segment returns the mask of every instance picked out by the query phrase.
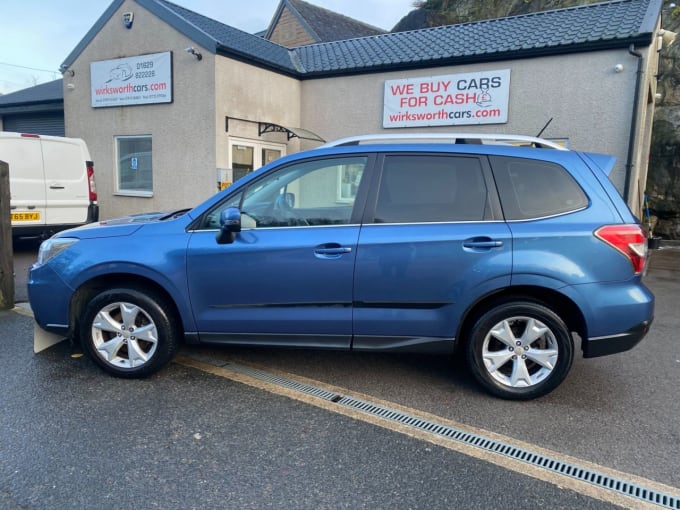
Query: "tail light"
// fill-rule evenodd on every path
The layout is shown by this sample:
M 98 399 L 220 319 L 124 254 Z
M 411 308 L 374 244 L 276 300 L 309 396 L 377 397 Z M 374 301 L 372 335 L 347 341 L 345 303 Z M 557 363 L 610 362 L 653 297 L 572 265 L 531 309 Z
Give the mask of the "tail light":
M 642 273 L 647 255 L 647 250 L 646 237 L 643 231 L 639 225 L 626 224 L 628 225 L 612 225 L 604 226 L 595 231 L 595 236 L 616 249 L 629 259 L 636 275 Z
M 93 202 L 97 201 L 97 196 L 95 179 L 94 172 L 94 165 L 92 161 L 87 161 L 86 163 L 88 180 L 89 196 L 89 201 Z

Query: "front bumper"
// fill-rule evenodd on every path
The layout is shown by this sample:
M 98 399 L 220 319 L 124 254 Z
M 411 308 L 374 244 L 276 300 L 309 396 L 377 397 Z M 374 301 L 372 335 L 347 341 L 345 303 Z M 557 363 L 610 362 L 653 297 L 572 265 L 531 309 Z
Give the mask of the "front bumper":
M 30 270 L 27 284 L 29 301 L 35 320 L 40 327 L 48 332 L 66 335 L 69 331 L 69 304 L 73 292 L 48 264 L 40 266 L 34 265 Z

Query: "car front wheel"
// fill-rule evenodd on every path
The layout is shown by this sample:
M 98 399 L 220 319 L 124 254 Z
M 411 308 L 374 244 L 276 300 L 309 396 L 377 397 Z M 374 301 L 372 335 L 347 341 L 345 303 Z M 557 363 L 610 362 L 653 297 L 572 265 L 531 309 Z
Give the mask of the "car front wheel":
M 171 360 L 178 348 L 180 336 L 174 318 L 166 311 L 171 309 L 162 297 L 155 293 L 128 288 L 118 288 L 104 291 L 94 297 L 87 307 L 80 323 L 80 334 L 84 349 L 96 363 L 109 373 L 118 377 L 133 378 L 145 377 L 156 372 Z
M 478 318 L 472 329 L 467 348 L 468 363 L 476 379 L 491 393 L 502 398 L 524 400 L 540 397 L 555 389 L 565 378 L 571 366 L 573 358 L 573 342 L 568 329 L 559 316 L 550 309 L 540 304 L 529 301 L 515 301 L 500 304 Z

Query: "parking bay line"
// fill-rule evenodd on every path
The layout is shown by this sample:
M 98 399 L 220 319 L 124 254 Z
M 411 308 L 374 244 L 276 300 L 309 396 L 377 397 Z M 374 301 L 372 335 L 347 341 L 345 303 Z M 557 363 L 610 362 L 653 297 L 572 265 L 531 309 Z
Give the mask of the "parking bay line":
M 463 424 L 418 410 L 300 376 L 267 368 L 262 369 L 195 353 L 176 356 L 176 363 L 235 381 L 361 421 L 416 438 L 496 465 L 602 501 L 630 508 L 666 508 L 680 510 L 680 490 L 657 482 L 578 459 L 488 431 Z

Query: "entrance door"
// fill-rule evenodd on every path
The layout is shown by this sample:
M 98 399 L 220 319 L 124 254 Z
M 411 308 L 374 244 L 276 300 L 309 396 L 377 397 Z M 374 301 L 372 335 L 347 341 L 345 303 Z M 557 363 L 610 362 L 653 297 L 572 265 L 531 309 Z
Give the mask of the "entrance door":
M 232 138 L 230 140 L 230 149 L 229 154 L 232 171 L 232 182 L 235 182 L 249 173 L 285 155 L 285 145 L 281 144 L 264 143 L 250 140 Z

